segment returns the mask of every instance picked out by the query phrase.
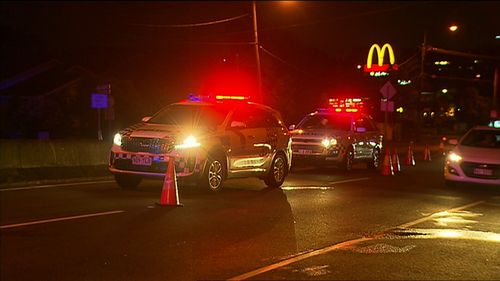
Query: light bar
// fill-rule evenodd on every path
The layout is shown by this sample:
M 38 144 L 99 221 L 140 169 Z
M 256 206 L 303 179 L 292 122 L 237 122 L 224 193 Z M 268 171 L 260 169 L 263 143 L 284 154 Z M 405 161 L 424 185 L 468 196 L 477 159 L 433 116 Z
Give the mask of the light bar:
M 247 96 L 236 96 L 220 95 L 215 96 L 216 100 L 247 100 L 250 98 Z
M 354 113 L 359 112 L 360 108 L 364 107 L 363 106 L 363 101 L 359 98 L 344 98 L 346 99 L 331 98 L 330 100 L 329 98 L 329 103 L 335 110 L 335 112 L 339 112 Z

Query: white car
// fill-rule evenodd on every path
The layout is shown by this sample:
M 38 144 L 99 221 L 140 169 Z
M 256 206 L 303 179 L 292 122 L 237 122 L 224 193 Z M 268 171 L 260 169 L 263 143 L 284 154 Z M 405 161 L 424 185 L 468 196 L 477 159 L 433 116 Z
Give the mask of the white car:
M 465 182 L 479 184 L 486 184 L 495 185 L 500 187 L 500 126 L 493 125 L 500 125 L 498 121 L 486 126 L 476 126 L 471 129 L 458 141 L 455 139 L 449 142 L 457 145 L 449 152 L 445 161 L 444 170 L 444 178 L 447 185 L 452 185 L 457 182 Z

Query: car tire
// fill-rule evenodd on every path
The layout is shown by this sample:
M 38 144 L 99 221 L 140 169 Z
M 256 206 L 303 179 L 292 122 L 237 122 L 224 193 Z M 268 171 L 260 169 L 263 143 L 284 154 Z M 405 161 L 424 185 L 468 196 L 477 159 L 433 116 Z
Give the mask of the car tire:
M 379 168 L 380 166 L 380 150 L 377 148 L 375 148 L 372 153 L 372 157 L 371 157 L 370 161 L 367 162 L 367 168 L 370 169 L 375 169 L 375 170 Z
M 347 151 L 345 156 L 342 162 L 342 166 L 341 166 L 344 171 L 352 171 L 352 169 L 354 158 L 354 153 L 352 148 Z
M 215 154 L 210 154 L 207 159 L 204 171 L 200 179 L 199 184 L 202 187 L 207 191 L 216 193 L 222 191 L 224 181 L 226 176 L 226 164 L 224 157 L 219 152 Z
M 271 166 L 268 174 L 264 179 L 265 184 L 269 187 L 274 188 L 279 188 L 283 183 L 287 174 L 287 164 L 286 157 L 282 153 L 278 153 L 274 158 L 271 164 Z
M 142 178 L 138 176 L 132 175 L 115 174 L 115 180 L 118 185 L 119 186 L 123 189 L 135 189 L 139 185 L 142 180 Z

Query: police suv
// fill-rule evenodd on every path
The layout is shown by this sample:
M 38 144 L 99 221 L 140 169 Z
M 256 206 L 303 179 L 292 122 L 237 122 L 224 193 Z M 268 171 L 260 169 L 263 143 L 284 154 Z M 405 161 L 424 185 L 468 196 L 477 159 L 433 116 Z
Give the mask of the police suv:
M 353 162 L 366 162 L 368 168 L 378 168 L 380 164 L 380 154 L 382 147 L 383 136 L 375 126 L 370 116 L 362 112 L 363 104 L 362 100 L 358 98 L 350 98 L 346 99 L 329 99 L 329 107 L 321 109 L 307 115 L 296 125 L 291 125 L 292 145 L 294 164 L 309 162 L 317 165 L 332 164 L 339 166 L 347 171 L 352 170 Z
M 251 102 L 245 96 L 235 96 L 219 95 L 212 97 L 202 97 L 192 96 L 187 100 L 172 104 L 165 107 L 151 117 L 146 117 L 139 123 L 122 130 L 115 135 L 109 161 L 109 169 L 114 175 L 119 186 L 123 188 L 136 188 L 144 177 L 164 178 L 169 159 L 175 159 L 176 176 L 182 179 L 195 180 L 198 184 L 214 192 L 220 191 L 226 178 L 259 177 L 270 187 L 278 187 L 282 185 L 291 165 L 291 140 L 289 132 L 285 126 L 279 112 L 267 106 Z

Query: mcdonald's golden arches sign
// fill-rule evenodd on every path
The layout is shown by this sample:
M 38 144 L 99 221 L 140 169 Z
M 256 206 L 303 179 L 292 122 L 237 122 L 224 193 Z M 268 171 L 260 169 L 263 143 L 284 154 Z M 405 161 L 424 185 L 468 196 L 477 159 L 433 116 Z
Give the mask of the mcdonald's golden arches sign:
M 368 53 L 367 62 L 364 67 L 364 71 L 372 73 L 373 72 L 386 72 L 390 70 L 397 70 L 398 66 L 395 62 L 395 58 L 393 49 L 390 44 L 386 43 L 381 47 L 377 44 L 373 44 L 370 49 Z M 384 63 L 386 52 L 389 58 L 389 63 Z M 375 52 L 377 60 L 375 64 L 373 62 L 373 56 Z

